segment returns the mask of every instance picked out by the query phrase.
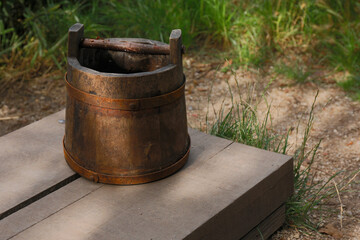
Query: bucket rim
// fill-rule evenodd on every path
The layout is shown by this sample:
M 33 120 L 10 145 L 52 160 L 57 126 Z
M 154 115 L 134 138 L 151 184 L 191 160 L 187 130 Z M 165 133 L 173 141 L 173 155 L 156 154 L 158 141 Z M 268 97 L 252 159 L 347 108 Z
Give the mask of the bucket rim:
M 68 62 L 67 60 L 69 66 L 76 69 L 81 72 L 91 76 L 92 74 L 93 76 L 91 77 L 97 77 L 99 76 L 113 78 L 134 78 L 145 77 L 150 75 L 161 74 L 170 71 L 174 70 L 178 66 L 176 65 L 171 63 L 167 65 L 152 71 L 143 72 L 131 73 L 113 73 L 101 72 L 81 65 L 77 58 L 73 57 L 67 57 Z

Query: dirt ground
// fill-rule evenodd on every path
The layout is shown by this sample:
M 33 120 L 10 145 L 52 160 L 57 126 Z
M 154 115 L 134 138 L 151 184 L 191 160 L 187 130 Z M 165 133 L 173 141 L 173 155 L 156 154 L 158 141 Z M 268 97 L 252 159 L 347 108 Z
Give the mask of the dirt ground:
M 302 140 L 303 133 L 316 92 L 319 91 L 314 112 L 315 118 L 309 142 L 309 148 L 322 140 L 315 162 L 314 171 L 316 171 L 318 180 L 325 179 L 339 171 L 344 171 L 341 175 L 329 184 L 339 185 L 343 177 L 349 175 L 360 168 L 360 102 L 353 101 L 338 87 L 330 77 L 319 75 L 322 81 L 315 83 L 295 84 L 279 77 L 269 85 L 270 77 L 259 71 L 251 70 L 241 70 L 222 72 L 217 70 L 227 65 L 227 62 L 210 61 L 205 57 L 195 57 L 187 56 L 184 60 L 184 72 L 187 77 L 186 94 L 187 113 L 189 126 L 205 131 L 220 108 L 229 109 L 231 105 L 231 99 L 230 88 L 234 99 L 238 99 L 238 95 L 245 96 L 252 96 L 254 101 L 258 102 L 258 111 L 260 119 L 265 116 L 267 106 L 262 94 L 266 88 L 265 98 L 271 104 L 272 130 L 278 133 L 285 133 L 291 128 L 289 142 L 291 146 L 289 155 L 293 153 Z M 40 119 L 65 107 L 65 86 L 62 78 L 47 75 L 27 82 L 18 82 L 0 96 L 0 136 Z M 271 239 L 360 239 L 360 176 L 356 175 L 347 189 L 326 203 L 334 211 L 318 216 L 314 213 L 313 218 L 319 220 L 322 233 L 308 231 L 304 233 L 294 228 L 285 227 L 273 235 Z

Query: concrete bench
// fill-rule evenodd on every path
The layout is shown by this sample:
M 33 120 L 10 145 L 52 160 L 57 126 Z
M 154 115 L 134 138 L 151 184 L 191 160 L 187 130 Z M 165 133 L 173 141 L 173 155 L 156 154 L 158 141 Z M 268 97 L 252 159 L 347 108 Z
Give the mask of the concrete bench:
M 285 219 L 284 203 L 293 192 L 292 158 L 287 156 L 258 149 L 202 133 L 189 128 L 192 143 L 189 160 L 183 169 L 168 178 L 147 184 L 127 186 L 104 185 L 91 182 L 80 177 L 68 167 L 63 157 L 62 140 L 64 133 L 64 124 L 59 124 L 58 119 L 64 119 L 64 111 L 59 112 L 0 138 L 0 239 L 93 239 L 257 239 L 267 238 L 283 224 Z

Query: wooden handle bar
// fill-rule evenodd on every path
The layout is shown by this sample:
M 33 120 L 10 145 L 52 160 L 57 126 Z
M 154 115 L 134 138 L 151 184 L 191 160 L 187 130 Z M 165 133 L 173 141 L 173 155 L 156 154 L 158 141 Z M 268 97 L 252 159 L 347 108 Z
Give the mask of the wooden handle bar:
M 151 44 L 147 43 L 143 43 L 132 41 L 112 41 L 109 39 L 95 39 L 83 38 L 80 43 L 80 47 L 87 48 L 98 48 L 110 50 L 121 51 L 135 53 L 147 54 L 160 55 L 170 55 L 170 46 L 167 44 L 159 44 L 153 43 Z M 184 52 L 184 48 L 182 45 L 182 53 Z

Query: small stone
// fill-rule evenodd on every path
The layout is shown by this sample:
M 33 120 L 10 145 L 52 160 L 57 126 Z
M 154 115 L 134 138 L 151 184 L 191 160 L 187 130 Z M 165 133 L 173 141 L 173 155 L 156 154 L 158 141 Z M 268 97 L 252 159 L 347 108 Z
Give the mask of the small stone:
M 0 110 L 0 116 L 6 116 L 9 112 L 9 107 L 6 105 L 5 105 L 1 107 Z
M 65 120 L 63 119 L 59 119 L 58 122 L 60 124 L 65 124 Z
M 191 60 L 190 59 L 186 59 L 185 62 L 185 64 L 187 68 L 191 68 Z

